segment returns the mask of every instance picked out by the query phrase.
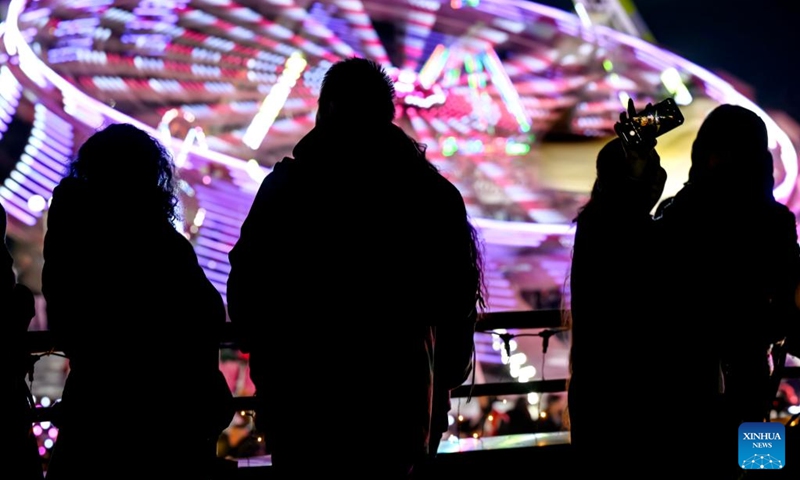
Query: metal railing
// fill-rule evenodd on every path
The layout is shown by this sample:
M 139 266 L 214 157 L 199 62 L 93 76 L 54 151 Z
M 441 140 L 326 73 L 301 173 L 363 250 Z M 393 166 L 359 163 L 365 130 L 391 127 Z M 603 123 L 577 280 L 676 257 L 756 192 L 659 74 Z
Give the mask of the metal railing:
M 534 310 L 528 311 L 490 312 L 483 315 L 476 325 L 476 333 L 492 333 L 496 331 L 521 330 L 536 330 L 543 334 L 543 339 L 562 329 L 564 312 L 560 310 Z M 534 392 L 543 393 L 566 392 L 566 378 L 559 378 L 540 381 L 483 383 L 458 387 L 452 393 L 452 398 L 513 395 L 521 395 Z M 27 349 L 31 355 L 39 356 L 59 352 L 60 348 L 49 331 L 29 331 L 26 337 Z M 255 398 L 251 396 L 234 396 L 232 412 L 255 410 Z M 220 342 L 220 349 L 236 349 L 232 325 L 228 322 L 223 330 Z M 52 421 L 53 407 L 36 407 L 35 422 Z
M 510 330 L 526 330 L 537 331 L 543 342 L 547 342 L 551 335 L 563 329 L 565 314 L 564 310 L 547 310 L 515 311 L 503 312 L 491 312 L 484 314 L 476 326 L 476 332 L 483 333 L 508 332 Z M 452 393 L 452 398 L 482 397 L 487 396 L 522 395 L 532 393 L 554 393 L 567 391 L 567 377 L 523 382 L 503 382 L 466 384 L 455 389 Z M 26 338 L 28 351 L 34 356 L 59 351 L 59 346 L 55 343 L 50 331 L 29 331 Z M 255 399 L 251 396 L 234 396 L 233 412 L 254 410 Z M 220 342 L 220 348 L 236 349 L 232 325 L 226 324 Z M 782 378 L 800 378 L 800 367 L 786 365 L 782 372 Z M 36 413 L 36 421 L 50 421 L 52 412 L 49 407 L 38 407 Z M 512 335 L 501 333 L 498 336 L 508 335 Z

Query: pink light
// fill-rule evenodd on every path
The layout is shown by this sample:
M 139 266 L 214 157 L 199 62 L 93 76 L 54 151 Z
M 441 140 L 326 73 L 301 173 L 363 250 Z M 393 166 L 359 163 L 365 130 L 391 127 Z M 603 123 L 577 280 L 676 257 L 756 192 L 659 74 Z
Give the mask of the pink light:
M 70 96 L 85 107 L 103 115 L 108 123 L 129 123 L 141 129 L 158 138 L 158 132 L 149 126 L 87 95 L 59 75 L 38 58 L 31 48 L 26 42 L 18 26 L 19 15 L 23 12 L 26 0 L 11 0 L 8 5 L 5 25 L 6 29 L 4 40 L 6 48 L 11 55 L 17 54 L 21 65 L 26 65 L 28 69 L 41 75 L 54 86 L 60 90 L 65 97 Z M 196 145 L 189 148 L 192 154 L 210 161 L 232 168 L 246 171 L 246 162 L 242 160 L 211 150 L 205 151 Z M 173 139 L 174 147 L 179 147 L 180 139 Z M 99 125 L 87 125 L 96 129 Z
M 14 194 L 4 187 L 0 186 L 0 194 L 5 198 L 0 198 L 5 210 L 11 215 L 18 219 L 27 225 L 34 226 L 37 222 L 37 218 L 31 215 L 28 211 L 27 202 L 20 202 L 19 197 Z
M 545 234 L 550 235 L 571 236 L 573 233 L 573 225 L 569 224 L 544 224 L 524 222 L 512 222 L 481 218 L 476 218 L 471 222 L 478 228 L 495 232 L 513 232 L 525 234 L 533 234 L 538 235 Z
M 785 176 L 775 189 L 776 197 L 783 200 L 791 194 L 798 176 L 797 154 L 787 135 L 763 111 L 725 82 L 707 71 L 683 59 L 639 39 L 602 27 L 595 27 L 598 33 L 662 60 L 669 65 L 675 65 L 704 81 L 709 91 L 713 90 L 719 92 L 718 100 L 742 105 L 762 115 L 768 126 L 773 143 L 780 146 L 780 158 Z M 33 52 L 20 34 L 17 21 L 26 4 L 25 0 L 12 0 L 8 7 L 7 20 L 7 31 L 3 39 L 9 52 L 18 54 L 21 66 L 30 74 L 40 75 L 62 91 L 65 97 L 74 99 L 88 110 L 99 112 L 105 122 L 131 123 L 147 131 L 153 131 L 149 127 L 86 95 L 46 66 Z M 480 7 L 517 8 L 555 19 L 561 31 L 569 31 L 580 27 L 580 19 L 574 15 L 564 11 L 530 2 L 491 0 L 485 0 Z M 228 166 L 241 175 L 233 175 L 244 182 L 240 187 L 246 194 L 239 200 L 244 204 L 251 198 L 259 183 L 253 179 L 248 180 L 246 162 L 217 152 L 203 150 L 194 145 L 190 153 L 202 159 Z M 560 235 L 571 235 L 568 225 L 532 224 L 521 222 L 499 222 L 477 218 L 475 223 L 481 228 L 499 234 L 517 232 L 530 232 L 526 229 L 531 225 L 539 229 L 553 228 Z M 366 46 L 373 47 L 374 31 L 369 31 L 369 25 L 362 25 L 365 14 L 362 7 L 352 9 L 347 16 Z M 272 4 L 285 4 L 284 13 L 296 16 L 303 11 L 290 2 L 271 0 Z M 338 4 L 351 6 L 362 2 L 339 1 Z M 332 36 L 327 40 L 332 42 L 336 39 Z M 519 69 L 524 70 L 527 66 L 520 65 Z M 94 129 L 99 125 L 88 125 Z
M 450 49 L 441 44 L 438 44 L 422 68 L 418 76 L 420 83 L 425 89 L 429 89 L 439 76 L 443 70 L 449 57 Z
M 601 25 L 595 25 L 594 32 L 633 49 L 650 55 L 668 66 L 674 66 L 687 72 L 706 83 L 708 89 L 715 89 L 720 93 L 719 98 L 715 98 L 718 102 L 736 104 L 749 109 L 761 116 L 766 124 L 771 141 L 780 146 L 780 158 L 785 175 L 780 183 L 774 187 L 775 198 L 786 203 L 794 189 L 798 178 L 798 159 L 796 150 L 787 134 L 762 109 L 727 82 L 703 68 L 683 58 L 636 37 L 631 36 Z M 559 29 L 563 31 L 575 28 L 580 29 L 580 19 L 574 14 L 544 6 L 531 2 L 512 2 L 520 8 L 557 19 Z M 512 3 L 507 0 L 499 3 Z

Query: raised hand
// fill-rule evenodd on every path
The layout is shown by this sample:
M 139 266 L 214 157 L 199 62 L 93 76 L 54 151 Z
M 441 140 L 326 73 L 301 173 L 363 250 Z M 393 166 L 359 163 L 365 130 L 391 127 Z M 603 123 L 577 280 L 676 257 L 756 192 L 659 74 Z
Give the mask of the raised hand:
M 632 178 L 639 179 L 647 172 L 655 168 L 660 168 L 660 160 L 655 150 L 657 143 L 656 138 L 647 136 L 649 137 L 642 137 L 640 143 L 635 145 L 629 145 L 622 141 L 622 143 L 629 166 L 629 173 Z M 637 115 L 637 111 L 633 99 L 629 98 L 626 111 L 621 112 L 618 123 L 623 125 L 629 123 L 630 119 Z M 649 102 L 644 110 L 653 107 Z

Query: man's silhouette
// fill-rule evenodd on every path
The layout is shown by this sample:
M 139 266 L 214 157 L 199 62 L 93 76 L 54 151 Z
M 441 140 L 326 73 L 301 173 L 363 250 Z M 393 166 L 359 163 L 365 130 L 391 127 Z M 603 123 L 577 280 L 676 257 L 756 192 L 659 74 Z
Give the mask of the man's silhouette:
M 356 478 L 404 478 L 428 452 L 432 434 L 441 436 L 449 390 L 467 379 L 470 366 L 476 309 L 482 302 L 480 250 L 459 192 L 425 158 L 424 149 L 392 122 L 395 111 L 393 84 L 379 64 L 354 57 L 332 65 L 323 80 L 315 128 L 294 147 L 293 158 L 282 159 L 264 180 L 230 255 L 231 270 L 227 290 L 230 319 L 238 330 L 241 347 L 250 353 L 251 371 L 259 402 L 257 422 L 267 438 L 276 474 L 297 478 L 326 470 L 351 474 Z M 432 409 L 437 411 L 432 433 Z

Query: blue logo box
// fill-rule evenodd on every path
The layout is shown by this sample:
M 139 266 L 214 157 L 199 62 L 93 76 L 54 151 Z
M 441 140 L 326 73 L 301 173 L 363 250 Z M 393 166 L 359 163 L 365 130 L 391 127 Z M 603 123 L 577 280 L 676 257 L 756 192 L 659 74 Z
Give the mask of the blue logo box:
M 772 470 L 784 468 L 786 461 L 785 450 L 785 427 L 782 423 L 774 422 L 747 422 L 741 424 L 739 428 L 738 459 L 740 468 L 748 470 Z

